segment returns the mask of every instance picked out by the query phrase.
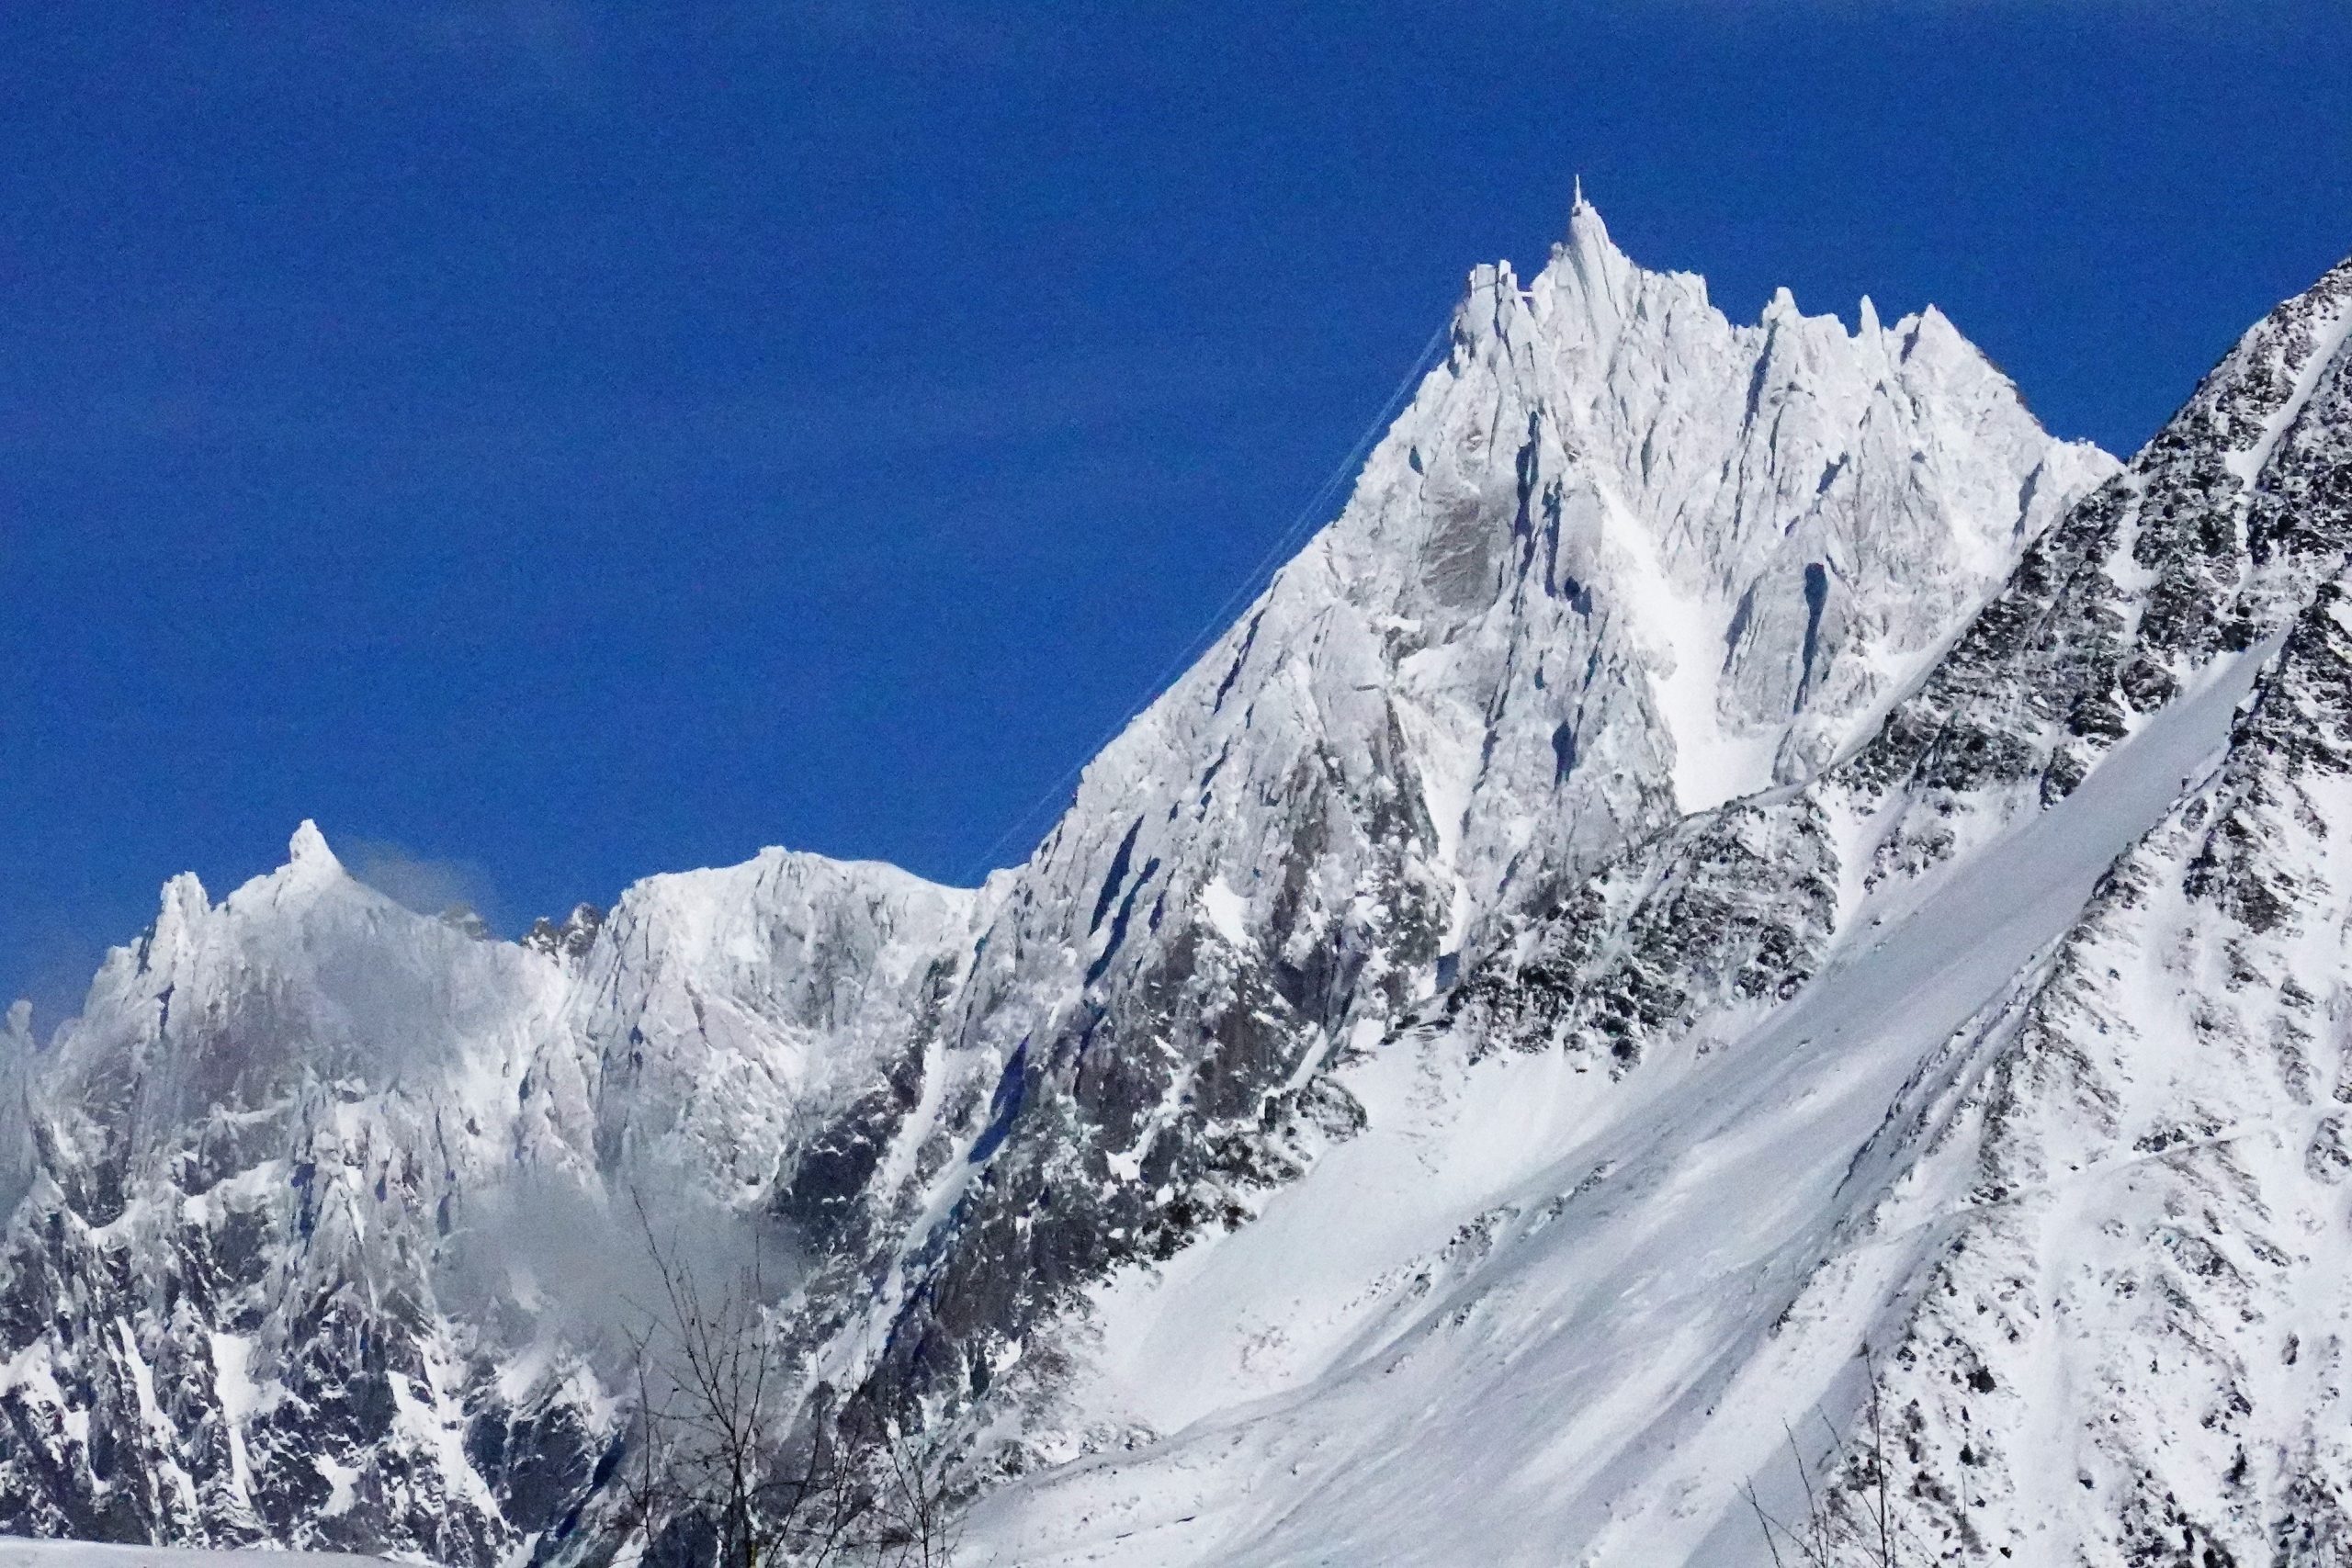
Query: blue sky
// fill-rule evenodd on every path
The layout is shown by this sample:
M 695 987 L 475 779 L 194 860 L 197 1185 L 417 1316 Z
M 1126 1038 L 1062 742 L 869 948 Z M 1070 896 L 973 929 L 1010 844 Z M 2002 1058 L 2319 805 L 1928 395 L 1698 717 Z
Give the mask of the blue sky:
M 466 894 L 505 931 L 653 871 L 730 861 L 775 841 L 960 879 L 1026 850 L 1046 824 L 1022 814 L 1132 706 L 1316 490 L 1484 258 L 1539 264 L 1577 172 L 1636 259 L 1701 271 L 1737 316 L 1786 282 L 1808 310 L 1944 306 L 2061 433 L 2135 446 L 2251 319 L 2352 247 L 2352 28 L 2333 5 L 1796 3 L 998 5 L 503 0 L 205 6 L 52 0 L 0 16 L 0 990 L 33 993 L 52 1022 L 104 947 L 146 924 L 161 878 L 192 867 L 217 895 L 275 863 L 300 817 L 417 897 Z

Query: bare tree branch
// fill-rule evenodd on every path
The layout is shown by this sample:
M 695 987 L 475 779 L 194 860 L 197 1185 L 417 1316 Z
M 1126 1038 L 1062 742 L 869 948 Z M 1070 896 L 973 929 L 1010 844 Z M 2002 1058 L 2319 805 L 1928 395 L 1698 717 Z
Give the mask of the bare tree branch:
M 676 1568 L 949 1568 L 956 1531 L 944 1465 L 906 1438 L 896 1425 L 862 1411 L 847 1418 L 821 1393 L 796 1421 L 795 1378 L 768 1315 L 770 1290 L 759 1245 L 738 1275 L 716 1285 L 686 1267 L 663 1244 L 641 1201 L 631 1195 L 660 1294 L 645 1324 L 627 1337 L 638 1398 L 631 1463 L 622 1466 L 620 1525 L 657 1553 L 669 1542 L 687 1556 Z
M 1831 1490 L 1819 1489 L 1792 1429 L 1783 1422 L 1790 1457 L 1802 1488 L 1805 1511 L 1795 1527 L 1768 1511 L 1751 1482 L 1740 1490 L 1763 1535 L 1773 1568 L 1791 1568 L 1790 1551 L 1799 1568 L 1902 1568 L 1906 1560 L 1902 1541 L 1917 1539 L 1904 1523 L 1894 1494 L 1882 1382 L 1868 1346 L 1858 1354 L 1864 1366 L 1869 1398 L 1863 1412 L 1868 1447 L 1858 1453 L 1825 1416 L 1820 1418 L 1831 1442 L 1821 1469 L 1838 1479 Z

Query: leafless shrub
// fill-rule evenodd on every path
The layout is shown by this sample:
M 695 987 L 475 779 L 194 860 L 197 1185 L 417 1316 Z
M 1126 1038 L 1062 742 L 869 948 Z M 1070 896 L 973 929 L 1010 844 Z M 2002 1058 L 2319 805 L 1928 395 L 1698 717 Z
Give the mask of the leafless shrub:
M 944 1461 L 885 1415 L 835 1410 L 821 1393 L 803 1412 L 801 1383 L 769 1320 L 770 1288 L 759 1247 L 737 1275 L 715 1286 L 664 1249 L 640 1203 L 637 1215 L 661 1293 L 628 1340 L 638 1405 L 627 1460 L 616 1476 L 622 1529 L 639 1539 L 648 1560 L 697 1568 L 950 1568 L 956 1547 L 956 1521 Z
M 1858 1447 L 1824 1422 L 1831 1443 L 1823 1469 L 1839 1483 L 1834 1490 L 1816 1485 L 1794 1430 L 1784 1426 L 1792 1462 L 1802 1486 L 1804 1505 L 1802 1514 L 1785 1519 L 1766 1509 L 1751 1482 L 1741 1490 L 1762 1531 L 1774 1568 L 1899 1568 L 1912 1559 L 1901 1550 L 1909 1533 L 1898 1519 L 1893 1490 L 1881 1380 L 1868 1348 L 1861 1353 L 1868 1383 L 1864 1446 Z

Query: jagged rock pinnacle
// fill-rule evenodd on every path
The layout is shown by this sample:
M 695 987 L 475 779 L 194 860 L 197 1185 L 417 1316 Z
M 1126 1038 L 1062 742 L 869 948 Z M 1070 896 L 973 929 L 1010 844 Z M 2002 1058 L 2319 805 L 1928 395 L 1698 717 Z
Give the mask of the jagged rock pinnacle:
M 288 864 L 293 865 L 314 865 L 322 869 L 341 869 L 340 863 L 314 820 L 305 818 L 291 835 L 288 845 Z

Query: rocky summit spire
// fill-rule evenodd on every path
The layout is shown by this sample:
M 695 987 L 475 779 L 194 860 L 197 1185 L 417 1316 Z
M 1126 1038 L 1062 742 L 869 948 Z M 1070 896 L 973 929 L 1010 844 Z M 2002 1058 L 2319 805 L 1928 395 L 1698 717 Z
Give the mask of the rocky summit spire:
M 1581 310 L 1589 317 L 1598 336 L 1613 335 L 1621 316 L 1621 304 L 1641 269 L 1615 244 L 1600 212 L 1583 195 L 1579 178 L 1565 240 L 1554 247 L 1548 270 L 1557 282 L 1573 286 L 1569 291 L 1582 297 Z
M 303 818 L 289 838 L 288 850 L 289 863 L 301 863 L 310 862 L 334 863 L 334 857 L 323 834 L 312 819 Z

